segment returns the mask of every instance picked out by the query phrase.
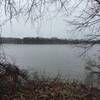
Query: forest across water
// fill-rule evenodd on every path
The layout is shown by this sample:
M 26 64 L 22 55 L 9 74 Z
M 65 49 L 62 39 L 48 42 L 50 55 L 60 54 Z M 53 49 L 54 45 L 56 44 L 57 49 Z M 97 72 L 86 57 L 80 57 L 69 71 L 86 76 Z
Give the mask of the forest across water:
M 53 38 L 49 38 L 35 37 L 31 37 L 17 38 L 6 37 L 2 37 L 0 40 L 0 43 L 4 43 L 15 44 L 100 44 L 100 40 L 90 40 L 88 39 L 89 40 L 79 39 L 65 39 Z

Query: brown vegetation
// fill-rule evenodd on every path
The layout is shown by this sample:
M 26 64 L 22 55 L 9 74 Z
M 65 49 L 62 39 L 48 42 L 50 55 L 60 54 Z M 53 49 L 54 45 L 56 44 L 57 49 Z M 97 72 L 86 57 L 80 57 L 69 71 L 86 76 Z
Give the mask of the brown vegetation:
M 73 81 L 74 82 L 65 81 L 65 82 L 60 79 L 60 74 L 56 75 L 58 76 L 54 78 L 45 78 L 45 76 L 40 77 L 37 73 L 32 74 L 33 76 L 33 78 L 29 78 L 29 74 L 28 76 L 27 71 L 20 70 L 18 67 L 10 64 L 0 64 L 0 100 L 100 100 L 100 90 L 91 86 L 87 86 L 81 83 Z

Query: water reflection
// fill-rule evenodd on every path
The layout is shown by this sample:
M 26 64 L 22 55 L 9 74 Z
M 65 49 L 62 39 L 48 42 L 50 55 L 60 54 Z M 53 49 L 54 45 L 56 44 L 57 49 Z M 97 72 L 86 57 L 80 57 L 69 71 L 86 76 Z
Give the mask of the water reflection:
M 97 59 L 88 59 L 88 61 L 86 63 L 86 67 L 85 68 L 87 72 L 87 74 L 85 80 L 85 84 L 95 86 L 93 87 L 97 87 L 100 88 L 100 58 L 99 60 L 100 57 L 97 57 Z

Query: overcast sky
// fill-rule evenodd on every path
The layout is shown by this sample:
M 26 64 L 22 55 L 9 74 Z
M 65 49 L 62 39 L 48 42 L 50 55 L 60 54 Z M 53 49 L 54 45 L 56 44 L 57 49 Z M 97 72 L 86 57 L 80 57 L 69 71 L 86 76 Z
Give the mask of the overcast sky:
M 2 36 L 11 37 L 38 37 L 36 36 L 43 37 L 60 37 L 58 38 L 66 37 L 67 39 L 66 30 L 66 25 L 64 21 L 64 20 L 65 19 L 60 16 L 58 16 L 51 18 L 47 16 L 45 18 L 37 19 L 39 20 L 32 24 L 31 24 L 29 20 L 29 22 L 25 24 L 25 23 L 21 18 L 18 23 L 17 21 L 16 23 L 16 20 L 13 21 L 12 24 L 9 22 L 3 27 L 3 31 Z
M 82 36 L 82 34 L 75 33 L 68 31 L 70 28 L 65 21 L 65 17 L 63 16 L 62 18 L 62 15 L 58 15 L 58 16 L 50 18 L 47 15 L 46 18 L 42 19 L 40 19 L 36 22 L 33 24 L 32 24 L 29 22 L 25 24 L 25 23 L 21 18 L 18 23 L 15 19 L 12 23 L 9 22 L 5 25 L 3 27 L 2 36 L 7 37 L 22 37 L 20 38 L 25 37 L 45 37 L 52 38 L 50 37 L 65 38 L 81 38 Z
M 52 38 L 50 37 L 65 38 L 81 38 L 85 35 L 75 32 L 74 33 L 67 30 L 70 30 L 71 27 L 67 24 L 65 20 L 66 20 L 65 12 L 63 10 L 63 13 L 60 13 L 56 15 L 56 13 L 52 12 L 47 13 L 44 17 L 39 19 L 33 24 L 32 25 L 30 21 L 25 24 L 25 19 L 24 21 L 22 17 L 20 17 L 18 23 L 14 18 L 11 24 L 10 22 L 9 22 L 5 24 L 2 28 L 3 29 L 2 34 L 2 36 L 7 37 L 21 37 L 19 38 L 26 37 L 45 37 Z M 55 7 L 51 7 L 51 9 L 53 8 Z M 70 21 L 70 18 L 69 19 Z

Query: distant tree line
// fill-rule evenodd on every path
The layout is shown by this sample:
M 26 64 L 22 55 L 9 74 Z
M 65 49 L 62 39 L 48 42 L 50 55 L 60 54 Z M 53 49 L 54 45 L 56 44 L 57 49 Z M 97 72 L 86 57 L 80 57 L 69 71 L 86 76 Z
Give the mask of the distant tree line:
M 72 40 L 74 39 L 65 39 L 51 38 L 45 38 L 35 37 L 37 38 L 31 37 L 27 37 L 20 39 L 22 38 L 8 38 L 2 37 L 0 41 L 0 43 L 5 43 L 18 44 L 100 44 L 100 40 L 90 40 L 76 39 Z

